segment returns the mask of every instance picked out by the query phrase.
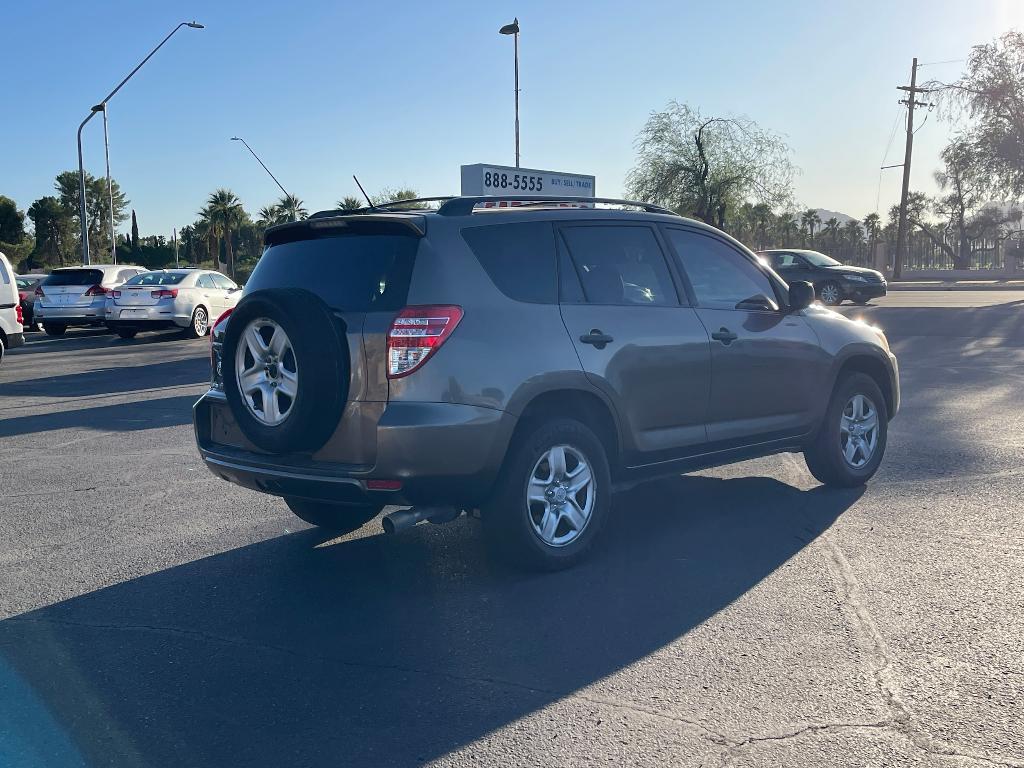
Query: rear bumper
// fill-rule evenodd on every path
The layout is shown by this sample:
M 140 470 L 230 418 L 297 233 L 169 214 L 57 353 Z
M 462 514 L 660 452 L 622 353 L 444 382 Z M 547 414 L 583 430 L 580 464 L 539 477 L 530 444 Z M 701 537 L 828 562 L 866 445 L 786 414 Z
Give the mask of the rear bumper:
M 106 327 L 112 330 L 136 330 L 140 331 L 153 330 L 159 330 L 183 327 L 171 320 L 155 320 L 143 319 L 121 320 L 112 320 L 108 319 L 105 323 Z
M 7 346 L 10 349 L 16 348 L 24 345 L 25 341 L 24 333 L 22 332 L 6 334 Z
M 189 326 L 191 321 L 191 315 L 177 314 L 172 306 L 166 304 L 162 306 L 136 307 L 124 307 L 113 305 L 107 305 L 105 312 L 106 325 L 111 328 L 153 329 L 174 327 L 185 328 Z M 125 313 L 134 313 L 129 315 Z
M 102 324 L 104 320 L 104 305 L 96 303 L 88 306 L 44 306 L 37 302 L 33 306 L 33 318 L 36 322 L 66 325 L 95 325 Z
M 354 465 L 313 460 L 308 454 L 273 455 L 214 442 L 211 435 L 211 408 L 228 408 L 223 394 L 212 389 L 195 404 L 193 414 L 197 446 L 205 465 L 216 476 L 247 488 L 270 494 L 346 504 L 422 505 L 442 504 L 476 508 L 487 497 L 497 477 L 514 424 L 514 418 L 502 411 L 453 403 L 389 403 L 376 427 L 376 458 L 373 465 Z M 366 486 L 369 480 L 397 480 L 402 484 L 399 490 L 372 490 Z

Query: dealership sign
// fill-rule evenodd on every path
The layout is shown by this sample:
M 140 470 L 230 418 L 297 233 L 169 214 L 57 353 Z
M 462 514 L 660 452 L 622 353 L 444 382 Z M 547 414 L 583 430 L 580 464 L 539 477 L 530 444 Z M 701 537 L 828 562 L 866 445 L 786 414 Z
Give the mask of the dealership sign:
M 536 169 L 519 168 L 481 164 L 461 165 L 461 194 L 477 196 L 482 195 L 493 196 L 531 194 L 589 198 L 595 196 L 595 176 Z

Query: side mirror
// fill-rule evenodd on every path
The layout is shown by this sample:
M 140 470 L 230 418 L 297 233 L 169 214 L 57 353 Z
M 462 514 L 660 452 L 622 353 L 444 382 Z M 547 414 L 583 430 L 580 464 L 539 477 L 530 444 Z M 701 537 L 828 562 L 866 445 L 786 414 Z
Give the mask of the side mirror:
M 815 299 L 815 291 L 812 283 L 805 281 L 794 281 L 789 284 L 789 306 L 791 311 L 799 311 L 811 305 Z
M 778 306 L 771 300 L 762 294 L 758 294 L 741 301 L 734 307 L 739 310 L 773 312 L 778 310 Z

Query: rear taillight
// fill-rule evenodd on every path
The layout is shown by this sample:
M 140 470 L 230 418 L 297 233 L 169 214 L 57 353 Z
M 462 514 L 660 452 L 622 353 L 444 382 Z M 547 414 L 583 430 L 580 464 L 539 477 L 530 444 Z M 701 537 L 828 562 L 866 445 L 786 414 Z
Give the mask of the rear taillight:
M 45 295 L 43 291 L 41 286 L 36 286 L 34 293 L 35 297 L 44 297 Z
M 109 290 L 98 284 L 97 284 L 92 286 L 85 291 L 83 295 L 92 297 L 101 296 L 105 296 Z
M 151 292 L 151 297 L 155 299 L 168 298 L 176 298 L 178 294 L 178 289 L 159 289 Z
M 24 323 L 24 318 L 23 309 L 20 303 L 15 306 L 16 314 L 16 321 L 19 325 Z
M 117 299 L 121 297 L 121 291 L 116 289 L 112 289 L 109 293 L 110 297 Z
M 408 375 L 420 367 L 449 337 L 463 317 L 463 310 L 457 306 L 412 306 L 401 310 L 392 323 L 387 338 L 388 367 L 387 378 L 398 378 Z

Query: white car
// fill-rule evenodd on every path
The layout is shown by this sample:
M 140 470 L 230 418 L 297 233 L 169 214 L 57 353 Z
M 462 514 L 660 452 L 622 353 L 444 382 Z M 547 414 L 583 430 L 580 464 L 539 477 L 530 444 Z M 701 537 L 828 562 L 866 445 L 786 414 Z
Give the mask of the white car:
M 141 267 L 130 265 L 86 265 L 82 266 L 55 269 L 35 290 L 35 301 L 33 307 L 33 320 L 42 323 L 45 332 L 52 336 L 62 336 L 69 326 L 102 326 L 105 319 L 105 308 L 108 294 L 111 290 L 146 270 Z
M 10 263 L 4 254 L 0 251 L 0 362 L 1 364 L 8 348 L 20 346 L 24 343 L 22 308 L 13 269 Z
M 197 269 L 170 269 L 147 272 L 134 277 L 108 295 L 105 313 L 107 327 L 126 339 L 133 338 L 139 331 L 182 328 L 189 338 L 205 336 L 212 322 L 237 304 L 241 296 L 241 288 L 219 272 Z

